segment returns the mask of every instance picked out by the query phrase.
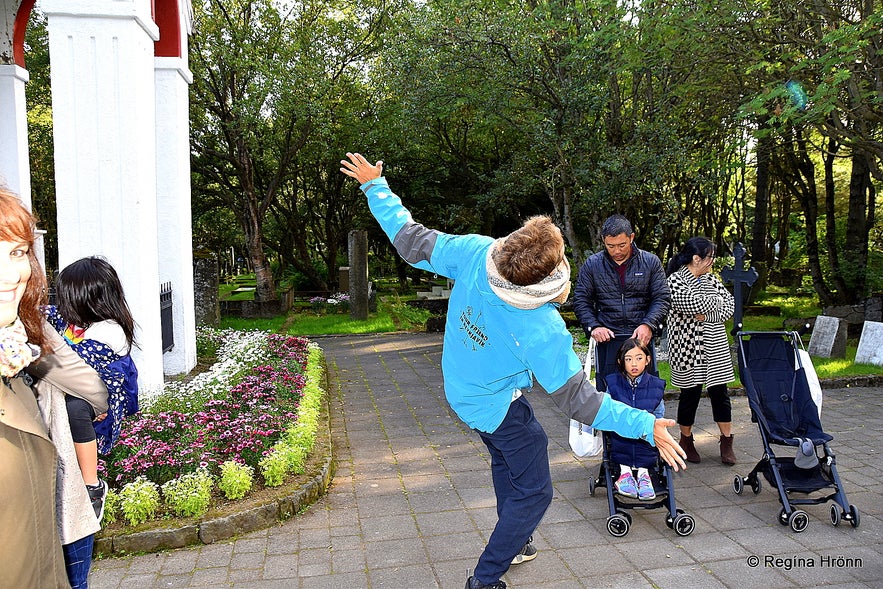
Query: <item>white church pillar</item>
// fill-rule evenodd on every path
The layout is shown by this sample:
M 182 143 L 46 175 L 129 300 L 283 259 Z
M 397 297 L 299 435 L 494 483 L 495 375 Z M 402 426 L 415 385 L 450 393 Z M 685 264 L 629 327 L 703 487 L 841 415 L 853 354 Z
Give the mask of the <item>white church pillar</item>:
M 151 0 L 41 0 L 41 6 L 48 19 L 54 123 L 59 263 L 62 267 L 83 256 L 102 255 L 118 270 L 137 326 L 136 335 L 140 347 L 132 351 L 139 370 L 141 391 L 155 391 L 163 386 L 163 372 L 157 228 L 154 45 L 159 33 L 151 15 Z
M 188 373 L 196 364 L 196 349 L 191 214 L 189 123 L 189 87 L 192 77 L 185 58 L 171 57 L 156 57 L 155 62 L 156 100 L 156 134 L 157 154 L 156 163 L 158 223 L 159 259 L 160 282 L 171 282 L 174 335 L 174 347 L 164 354 L 164 369 L 166 374 Z
M 25 92 L 25 85 L 29 78 L 28 71 L 17 65 L 0 65 L 0 179 L 9 189 L 18 194 L 27 207 L 31 209 L 31 192 Z

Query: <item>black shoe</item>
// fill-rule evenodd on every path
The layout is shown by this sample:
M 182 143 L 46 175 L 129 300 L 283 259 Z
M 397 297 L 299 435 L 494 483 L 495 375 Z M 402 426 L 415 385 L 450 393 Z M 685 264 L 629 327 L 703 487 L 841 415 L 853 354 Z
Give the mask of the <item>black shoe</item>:
M 473 576 L 470 576 L 467 580 L 466 584 L 465 589 L 506 589 L 506 585 L 504 581 L 499 580 L 489 585 L 484 584 L 477 579 Z
M 87 491 L 97 518 L 100 524 L 103 517 L 105 506 L 105 501 L 108 489 L 106 482 L 100 479 L 99 478 L 98 484 L 94 486 L 90 485 L 86 485 Z
M 512 559 L 511 564 L 518 564 L 533 560 L 537 555 L 537 551 L 532 544 L 532 537 L 530 537 L 527 542 L 518 554 Z

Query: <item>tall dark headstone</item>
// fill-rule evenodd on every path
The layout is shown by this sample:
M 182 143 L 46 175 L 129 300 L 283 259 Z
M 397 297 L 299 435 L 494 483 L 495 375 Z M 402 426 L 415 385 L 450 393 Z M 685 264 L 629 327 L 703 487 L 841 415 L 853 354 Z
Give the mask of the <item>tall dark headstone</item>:
M 349 281 L 350 313 L 351 319 L 362 320 L 367 320 L 368 316 L 368 255 L 367 232 L 362 230 L 353 230 L 348 234 L 349 258 Z
M 194 250 L 193 255 L 195 324 L 218 328 L 220 325 L 219 284 L 219 266 L 217 257 L 213 252 L 206 250 Z
M 734 332 L 740 330 L 742 325 L 743 311 L 743 298 L 742 285 L 752 286 L 758 278 L 758 272 L 752 267 L 744 269 L 746 251 L 741 243 L 737 243 L 734 248 L 734 256 L 735 260 L 733 268 L 727 267 L 720 273 L 725 282 L 733 284 L 735 308 L 733 317 L 734 321 Z

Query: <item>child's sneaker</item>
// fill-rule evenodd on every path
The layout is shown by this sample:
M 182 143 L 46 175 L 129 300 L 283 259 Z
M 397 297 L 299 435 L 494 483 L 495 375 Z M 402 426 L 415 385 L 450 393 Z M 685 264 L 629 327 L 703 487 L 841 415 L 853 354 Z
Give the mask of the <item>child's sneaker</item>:
M 98 478 L 98 485 L 86 485 L 87 491 L 97 518 L 100 524 L 103 517 L 105 506 L 105 502 L 108 489 L 106 482 Z
M 647 472 L 641 472 L 637 480 L 637 491 L 639 499 L 643 501 L 649 501 L 655 499 L 656 495 L 650 478 Z
M 626 497 L 634 498 L 638 498 L 638 492 L 635 480 L 631 471 L 629 470 L 625 470 L 614 484 L 616 492 Z

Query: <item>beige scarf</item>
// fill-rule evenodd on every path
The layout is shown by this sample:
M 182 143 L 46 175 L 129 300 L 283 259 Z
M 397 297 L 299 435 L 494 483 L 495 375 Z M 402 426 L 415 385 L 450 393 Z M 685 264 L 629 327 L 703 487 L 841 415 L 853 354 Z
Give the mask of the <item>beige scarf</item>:
M 27 342 L 27 335 L 24 326 L 20 319 L 16 318 L 14 322 L 8 326 L 0 328 L 0 373 L 3 377 L 12 378 L 39 356 L 39 349 Z
M 539 282 L 531 285 L 521 286 L 513 284 L 501 276 L 493 260 L 493 255 L 503 242 L 505 237 L 495 241 L 494 245 L 489 249 L 486 258 L 486 265 L 489 283 L 494 293 L 508 304 L 520 309 L 534 309 L 557 299 L 566 297 L 570 287 L 570 268 L 569 263 L 565 257 L 554 272 Z

